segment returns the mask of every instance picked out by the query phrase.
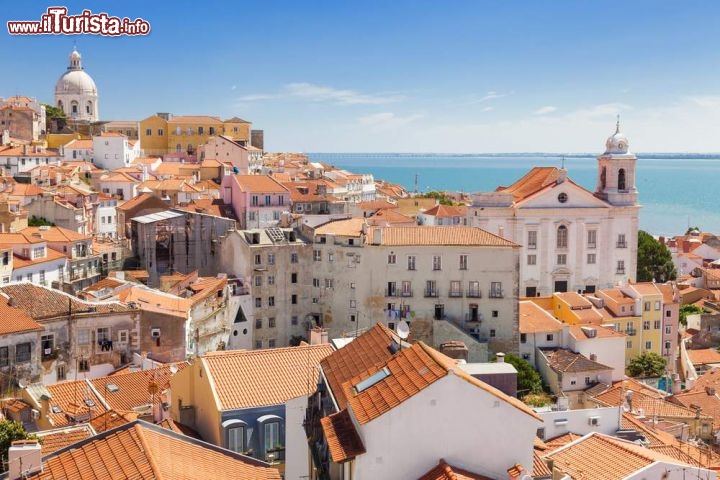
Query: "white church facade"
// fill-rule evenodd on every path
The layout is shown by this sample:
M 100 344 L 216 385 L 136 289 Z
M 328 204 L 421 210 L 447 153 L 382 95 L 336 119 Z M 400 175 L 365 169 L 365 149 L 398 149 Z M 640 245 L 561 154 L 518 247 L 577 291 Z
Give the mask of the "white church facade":
M 591 192 L 572 181 L 564 168 L 550 167 L 536 167 L 509 187 L 499 187 L 496 191 L 474 194 L 468 213 L 468 224 L 496 233 L 521 245 L 519 296 L 545 296 L 557 292 L 575 291 L 589 293 L 635 279 L 636 274 L 639 203 L 636 185 L 636 156 L 630 152 L 628 139 L 621 133 L 618 120 L 616 131 L 607 141 L 605 152 L 598 157 L 597 186 L 595 192 Z
M 99 120 L 98 99 L 98 92 L 94 80 L 84 70 L 80 53 L 74 48 L 69 57 L 69 64 L 66 71 L 56 83 L 54 99 L 55 105 L 63 110 L 67 118 L 76 122 L 91 123 Z

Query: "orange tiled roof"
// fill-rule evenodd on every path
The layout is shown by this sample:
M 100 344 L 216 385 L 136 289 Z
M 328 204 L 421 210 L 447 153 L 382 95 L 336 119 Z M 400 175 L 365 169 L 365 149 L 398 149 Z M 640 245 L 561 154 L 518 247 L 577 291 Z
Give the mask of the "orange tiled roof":
M 78 419 L 82 422 L 86 422 L 96 415 L 104 413 L 107 409 L 100 398 L 85 380 L 78 380 L 53 384 L 44 387 L 51 396 L 49 403 L 51 409 L 46 413 L 46 419 L 55 427 L 62 427 L 74 424 Z M 39 398 L 34 398 L 39 407 L 43 402 Z M 54 407 L 59 407 L 59 411 L 56 414 L 52 409 Z
M 99 433 L 127 424 L 138 419 L 138 413 L 131 411 L 125 411 L 109 410 L 99 414 L 90 420 L 90 424 L 95 431 Z
M 549 367 L 558 372 L 566 373 L 569 372 L 582 372 L 604 370 L 612 370 L 612 368 L 589 359 L 582 355 L 565 349 L 558 349 L 550 351 L 543 352 L 548 361 Z
M 198 439 L 201 439 L 199 433 L 193 429 L 185 425 L 175 421 L 168 417 L 159 423 L 157 424 L 162 427 L 177 433 Z
M 157 405 L 160 399 L 160 394 L 169 387 L 170 378 L 175 374 L 171 370 L 180 371 L 189 365 L 186 361 L 170 365 L 165 365 L 159 368 L 136 371 L 122 375 L 97 378 L 90 381 L 98 392 L 102 395 L 110 408 L 120 411 L 131 411 L 136 407 L 148 405 L 153 401 L 153 395 L 149 393 L 150 386 L 155 385 L 157 389 L 154 399 Z M 109 388 L 108 385 L 112 385 L 118 388 Z
M 536 449 L 533 452 L 533 464 L 532 477 L 537 478 L 545 477 L 550 479 L 552 476 L 552 471 L 547 464 L 543 459 L 540 453 Z
M 126 201 L 122 205 L 118 205 L 117 209 L 125 211 L 132 209 L 141 204 L 145 201 L 151 198 L 157 198 L 153 194 L 149 193 L 143 193 L 135 197 Z
M 108 174 L 102 176 L 100 180 L 101 183 L 108 182 L 127 182 L 137 184 L 141 181 L 125 172 L 120 172 L 112 172 Z
M 548 186 L 555 184 L 560 176 L 560 169 L 556 167 L 534 167 L 524 176 L 508 187 L 498 187 L 496 191 L 504 193 L 508 193 L 512 194 L 515 202 L 520 201 L 534 194 Z
M 91 150 L 94 148 L 92 140 L 82 139 L 74 139 L 64 145 L 64 148 L 71 149 L 80 149 Z
M 712 387 L 707 387 L 707 389 L 702 391 L 695 390 L 691 392 L 678 394 L 673 396 L 674 400 L 687 407 L 694 410 L 698 407 L 700 407 L 702 413 L 718 418 L 720 421 L 720 397 Z
M 320 362 L 321 368 L 339 408 L 344 409 L 347 405 L 347 399 L 342 388 L 342 384 L 376 364 L 384 363 L 392 356 L 392 352 L 388 348 L 395 337 L 391 330 L 382 324 L 378 323 L 371 328 L 340 349 L 333 352 Z
M 135 421 L 60 450 L 43 458 L 43 471 L 30 475 L 28 479 L 48 480 L 61 478 L 69 480 L 104 480 L 112 478 L 127 478 L 147 480 L 176 479 L 229 479 L 280 480 L 280 471 L 260 461 L 184 436 L 145 422 Z
M 562 330 L 562 322 L 556 319 L 548 312 L 539 306 L 534 302 L 529 300 L 519 301 L 519 329 L 520 333 L 537 333 L 557 331 Z
M 534 411 L 517 399 L 509 396 L 489 385 L 476 379 L 459 368 L 455 361 L 426 345 L 421 341 L 409 347 L 401 350 L 383 364 L 376 365 L 343 383 L 342 388 L 356 420 L 360 424 L 365 424 L 380 416 L 424 389 L 438 380 L 452 373 L 538 420 L 542 420 Z M 386 373 L 381 379 L 358 391 L 358 384 L 382 372 Z
M 720 368 L 712 368 L 698 377 L 690 391 L 705 391 L 705 387 L 710 387 L 714 388 L 720 393 Z
M 592 433 L 568 445 L 553 452 L 545 457 L 553 461 L 554 468 L 577 479 L 588 479 L 619 480 L 625 478 L 638 471 L 651 465 L 656 462 L 667 462 L 677 465 L 678 461 L 674 458 L 640 446 L 636 444 L 597 433 Z
M 97 312 L 98 314 L 128 312 L 135 310 L 124 304 L 117 302 L 87 302 L 53 289 L 29 283 L 24 282 L 0 286 L 0 291 L 12 297 L 14 306 L 24 311 L 35 320 L 40 320 L 69 315 L 70 311 L 74 314 Z
M 627 388 L 623 388 L 622 382 L 617 382 L 615 385 L 606 391 L 594 397 L 598 401 L 608 406 L 619 406 L 625 404 L 625 392 L 629 390 L 633 391 L 632 402 L 632 406 L 633 410 L 642 409 L 646 414 L 660 417 L 683 418 L 695 418 L 697 412 L 692 409 L 666 401 L 664 395 L 659 392 L 653 392 L 649 389 L 640 387 L 640 390 L 631 384 Z M 700 415 L 705 419 L 711 418 L 706 415 Z
M 716 363 L 720 363 L 720 353 L 717 349 L 713 348 L 706 348 L 708 349 L 687 350 L 688 356 L 691 362 L 695 365 L 702 365 Z
M 5 335 L 26 332 L 44 330 L 44 327 L 38 323 L 21 308 L 8 305 L 8 298 L 5 296 L 0 296 L 0 335 Z
M 180 123 L 198 123 L 223 124 L 220 118 L 216 116 L 207 116 L 203 115 L 187 116 L 179 115 L 177 116 L 172 116 L 168 121 L 169 124 Z M 175 132 L 169 132 L 169 134 L 173 134 Z
M 545 441 L 549 451 L 551 452 L 568 444 L 582 437 L 583 436 L 570 432 L 564 434 Z
M 322 344 L 249 351 L 222 351 L 208 353 L 199 358 L 213 386 L 216 399 L 221 410 L 228 410 L 282 404 L 292 398 L 311 393 L 315 390 L 318 378 L 317 365 L 333 351 L 329 344 Z
M 569 325 L 568 328 L 569 333 L 578 341 L 591 340 L 589 339 L 595 338 L 626 337 L 625 333 L 612 330 L 612 329 L 603 327 L 599 325 L 591 325 L 595 333 L 593 337 L 588 337 L 583 327 L 587 327 L 590 325 Z
M 315 228 L 314 233 L 316 235 L 329 235 L 346 236 L 359 237 L 362 233 L 363 226 L 365 223 L 365 218 L 350 218 L 346 219 L 331 221 Z
M 554 295 L 569 305 L 571 309 L 589 309 L 593 306 L 591 302 L 587 299 L 581 295 L 575 292 L 564 292 L 562 293 L 555 293 Z
M 49 227 L 28 227 L 19 231 L 22 234 L 27 238 L 40 238 L 43 240 L 50 242 L 71 242 L 85 240 L 89 240 L 92 236 L 83 234 L 58 226 L 53 226 Z
M 42 447 L 42 455 L 44 456 L 52 454 L 56 451 L 83 440 L 92 437 L 96 433 L 86 424 L 69 427 L 60 429 L 46 430 L 35 433 L 36 436 L 40 438 Z
M 368 229 L 367 243 L 391 246 L 413 245 L 418 246 L 478 246 L 513 247 L 518 246 L 513 242 L 476 227 L 460 226 L 397 226 L 393 227 L 372 227 Z M 375 234 L 376 230 L 381 230 L 382 234 L 379 243 L 375 243 Z
M 238 174 L 234 176 L 235 181 L 243 191 L 254 193 L 289 193 L 289 189 L 269 175 L 248 175 Z
M 321 424 L 331 457 L 333 462 L 338 463 L 343 463 L 354 458 L 359 455 L 364 454 L 366 450 L 347 409 L 344 409 L 339 412 L 328 416 L 321 419 Z
M 374 226 L 394 226 L 393 224 L 400 226 L 407 225 L 405 226 L 415 225 L 416 223 L 413 218 L 403 214 L 396 210 L 392 209 L 383 209 L 378 211 L 368 218 L 368 224 Z
M 425 215 L 432 216 L 438 218 L 446 218 L 461 217 L 465 217 L 467 211 L 467 207 L 462 207 L 450 206 L 439 204 L 434 207 L 422 213 Z
M 27 259 L 13 254 L 13 266 L 15 270 L 27 267 L 33 265 L 38 265 L 44 263 L 55 261 L 67 258 L 64 254 L 54 250 L 50 248 L 46 248 L 46 256 L 41 258 L 31 259 Z
M 490 478 L 488 477 L 472 473 L 452 466 L 443 459 L 441 459 L 437 466 L 419 478 L 419 480 L 490 480 Z

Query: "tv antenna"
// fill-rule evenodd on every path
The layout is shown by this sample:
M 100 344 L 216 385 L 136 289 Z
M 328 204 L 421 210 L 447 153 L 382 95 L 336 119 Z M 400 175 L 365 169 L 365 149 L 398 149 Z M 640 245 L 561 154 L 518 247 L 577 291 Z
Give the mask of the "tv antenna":
M 401 320 L 396 327 L 396 332 L 401 340 L 400 345 L 401 350 L 402 348 L 402 341 L 406 340 L 409 336 L 410 332 L 410 326 L 405 320 Z

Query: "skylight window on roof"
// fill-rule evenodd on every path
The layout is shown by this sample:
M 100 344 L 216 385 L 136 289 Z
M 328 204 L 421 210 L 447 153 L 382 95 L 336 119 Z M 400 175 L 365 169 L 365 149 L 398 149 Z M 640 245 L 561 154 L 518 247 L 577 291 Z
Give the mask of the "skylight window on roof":
M 106 385 L 106 388 L 108 391 L 113 393 L 119 391 L 119 386 L 113 383 L 110 383 Z
M 369 377 L 359 382 L 354 386 L 356 393 L 360 393 L 376 384 L 386 378 L 390 375 L 390 370 L 386 367 L 383 368 Z
M 52 411 L 52 413 L 57 414 L 62 413 L 62 409 L 57 405 L 52 405 L 51 409 Z
M 95 406 L 95 402 L 91 399 L 85 399 L 84 402 L 88 407 L 93 407 Z

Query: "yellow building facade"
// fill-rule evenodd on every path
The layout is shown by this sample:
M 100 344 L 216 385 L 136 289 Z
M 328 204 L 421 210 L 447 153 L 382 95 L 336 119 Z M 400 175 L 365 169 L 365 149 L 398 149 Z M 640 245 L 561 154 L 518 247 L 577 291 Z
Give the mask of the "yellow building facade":
M 175 156 L 182 158 L 195 157 L 199 146 L 205 144 L 211 136 L 224 135 L 242 143 L 250 144 L 251 130 L 251 123 L 236 117 L 223 121 L 219 117 L 209 116 L 173 116 L 169 114 L 162 113 L 148 117 L 140 122 L 139 134 L 142 146 L 146 155 Z

